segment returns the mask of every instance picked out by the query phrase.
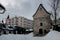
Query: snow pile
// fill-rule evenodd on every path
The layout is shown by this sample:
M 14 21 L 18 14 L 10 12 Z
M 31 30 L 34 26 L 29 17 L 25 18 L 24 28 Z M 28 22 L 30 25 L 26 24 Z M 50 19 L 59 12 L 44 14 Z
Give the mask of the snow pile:
M 13 35 L 15 34 L 4 35 L 0 36 L 0 40 L 60 40 L 60 32 L 55 31 L 51 30 L 46 36 L 40 37 L 33 37 L 33 33 L 32 33 L 25 35 L 18 35 L 20 34 Z
M 60 32 L 56 31 L 52 31 L 43 38 L 46 40 L 60 40 Z

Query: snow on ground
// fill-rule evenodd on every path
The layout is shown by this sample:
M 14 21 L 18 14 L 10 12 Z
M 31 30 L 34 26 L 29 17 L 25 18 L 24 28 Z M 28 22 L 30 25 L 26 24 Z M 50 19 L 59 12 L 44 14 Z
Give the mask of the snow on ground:
M 60 32 L 51 30 L 46 36 L 40 37 L 33 37 L 33 33 L 31 33 L 26 35 L 20 34 L 22 35 L 16 34 L 17 35 L 13 34 L 4 35 L 0 36 L 0 40 L 60 40 Z

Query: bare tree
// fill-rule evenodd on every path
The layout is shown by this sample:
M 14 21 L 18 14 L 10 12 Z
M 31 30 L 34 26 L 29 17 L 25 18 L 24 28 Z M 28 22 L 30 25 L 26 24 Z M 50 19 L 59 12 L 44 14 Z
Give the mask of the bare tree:
M 54 18 L 55 20 L 54 21 L 56 26 L 56 21 L 58 12 L 57 12 L 59 8 L 60 4 L 60 0 L 49 0 L 50 3 L 49 4 L 51 7 L 53 12 L 52 15 L 54 14 Z

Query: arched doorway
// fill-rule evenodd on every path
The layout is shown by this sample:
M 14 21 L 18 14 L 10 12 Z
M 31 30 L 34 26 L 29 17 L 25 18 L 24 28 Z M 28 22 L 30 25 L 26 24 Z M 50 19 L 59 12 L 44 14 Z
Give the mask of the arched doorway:
M 41 29 L 39 29 L 39 34 L 43 34 L 43 30 Z

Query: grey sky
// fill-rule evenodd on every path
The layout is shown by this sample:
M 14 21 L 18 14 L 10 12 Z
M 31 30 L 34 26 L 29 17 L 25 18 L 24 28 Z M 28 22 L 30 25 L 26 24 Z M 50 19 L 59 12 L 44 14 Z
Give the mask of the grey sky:
M 29 19 L 34 19 L 32 17 L 33 15 L 36 11 L 40 3 L 43 3 L 45 8 L 48 10 L 46 11 L 51 11 L 51 9 L 47 3 L 47 1 L 45 0 L 0 0 L 0 3 L 5 6 L 7 11 L 3 14 L 0 14 L 0 18 L 1 20 L 4 19 L 4 21 L 8 14 L 9 15 L 12 17 L 17 16 L 21 16 L 25 17 Z

